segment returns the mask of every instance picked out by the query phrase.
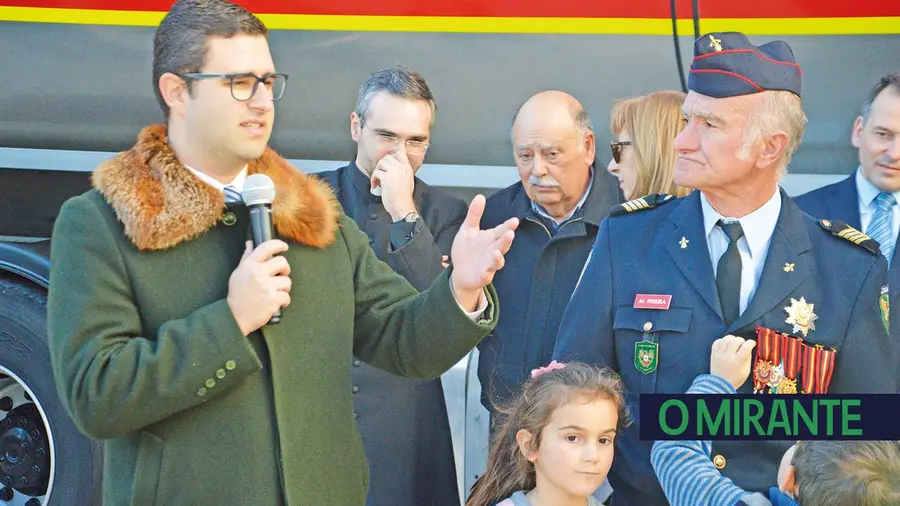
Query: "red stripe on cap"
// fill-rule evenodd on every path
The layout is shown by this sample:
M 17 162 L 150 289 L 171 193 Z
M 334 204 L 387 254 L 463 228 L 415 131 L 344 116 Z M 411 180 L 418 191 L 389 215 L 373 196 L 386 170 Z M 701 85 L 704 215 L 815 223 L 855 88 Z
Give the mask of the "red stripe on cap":
M 756 50 L 750 49 L 734 49 L 730 50 L 726 50 L 709 53 L 695 57 L 693 61 L 718 55 L 733 53 L 753 53 L 760 57 L 760 58 L 773 63 L 792 66 L 796 68 L 802 75 L 802 71 L 797 63 L 779 61 L 768 57 Z
M 765 90 L 753 81 L 741 75 L 726 71 L 722 70 L 708 69 L 691 69 L 690 72 L 693 73 L 717 73 L 722 74 L 741 79 L 750 84 L 756 88 L 761 92 Z

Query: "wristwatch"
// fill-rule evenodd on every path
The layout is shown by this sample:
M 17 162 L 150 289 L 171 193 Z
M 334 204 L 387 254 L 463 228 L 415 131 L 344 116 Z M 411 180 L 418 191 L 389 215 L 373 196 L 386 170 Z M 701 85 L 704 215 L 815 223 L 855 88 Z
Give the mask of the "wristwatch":
M 410 223 L 414 223 L 418 221 L 420 217 L 420 215 L 416 212 L 414 211 L 409 213 L 402 219 L 406 222 Z

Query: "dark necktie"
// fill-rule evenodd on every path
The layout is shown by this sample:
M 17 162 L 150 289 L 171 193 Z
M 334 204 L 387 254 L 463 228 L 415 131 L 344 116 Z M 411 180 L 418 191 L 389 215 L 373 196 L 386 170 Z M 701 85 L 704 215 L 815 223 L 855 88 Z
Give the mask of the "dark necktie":
M 740 313 L 740 301 L 742 262 L 737 242 L 744 234 L 740 223 L 736 221 L 729 223 L 720 220 L 716 223 L 728 237 L 729 243 L 725 252 L 718 261 L 716 280 L 717 288 L 723 316 L 726 324 L 730 326 L 738 317 Z

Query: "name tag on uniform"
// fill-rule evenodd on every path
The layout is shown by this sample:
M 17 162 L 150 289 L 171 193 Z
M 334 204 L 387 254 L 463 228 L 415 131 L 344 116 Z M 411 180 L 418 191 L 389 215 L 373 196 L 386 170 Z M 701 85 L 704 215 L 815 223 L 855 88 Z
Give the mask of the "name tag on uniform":
M 672 297 L 671 295 L 649 294 L 637 294 L 635 298 L 634 305 L 634 309 L 646 309 L 665 310 L 669 309 Z

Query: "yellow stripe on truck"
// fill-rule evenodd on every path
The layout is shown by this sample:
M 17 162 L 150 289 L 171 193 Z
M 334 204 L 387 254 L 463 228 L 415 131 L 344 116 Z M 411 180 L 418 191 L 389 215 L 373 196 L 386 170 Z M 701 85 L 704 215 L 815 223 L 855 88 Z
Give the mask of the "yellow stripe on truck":
M 271 14 L 258 14 L 268 27 L 276 30 L 353 31 L 469 33 L 576 34 L 641 35 L 671 35 L 671 20 L 643 18 L 543 18 L 507 17 L 382 16 Z M 855 17 L 850 18 L 705 18 L 700 20 L 701 32 L 739 31 L 752 35 L 842 35 L 865 34 L 900 34 L 900 17 Z M 156 27 L 163 18 L 165 12 L 16 7 L 0 6 L 0 21 Z M 676 25 L 680 34 L 693 35 L 693 20 L 681 18 Z

